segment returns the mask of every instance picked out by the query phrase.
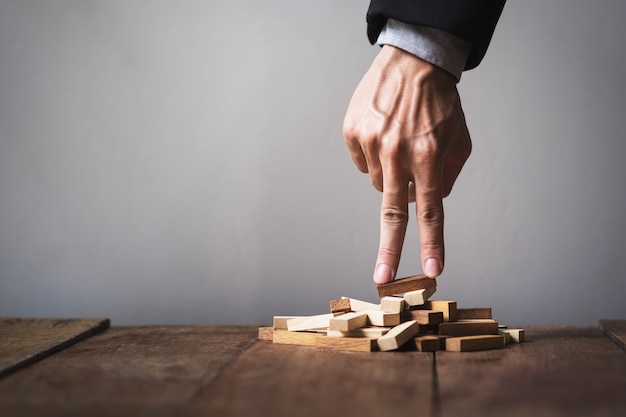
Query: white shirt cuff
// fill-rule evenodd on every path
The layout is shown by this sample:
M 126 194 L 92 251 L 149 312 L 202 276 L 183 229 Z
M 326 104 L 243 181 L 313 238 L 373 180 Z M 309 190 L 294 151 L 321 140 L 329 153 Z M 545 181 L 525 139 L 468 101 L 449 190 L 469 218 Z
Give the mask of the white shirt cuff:
M 453 75 L 459 81 L 471 49 L 471 44 L 443 30 L 422 26 L 408 24 L 389 18 L 377 40 L 378 45 L 391 45 L 404 50 L 424 60 L 440 67 Z

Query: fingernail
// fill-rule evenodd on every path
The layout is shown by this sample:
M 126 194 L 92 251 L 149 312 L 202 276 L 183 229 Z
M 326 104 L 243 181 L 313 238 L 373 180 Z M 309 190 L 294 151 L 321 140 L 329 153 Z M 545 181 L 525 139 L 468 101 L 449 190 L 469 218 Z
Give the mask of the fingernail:
M 424 274 L 431 278 L 435 278 L 441 274 L 441 266 L 438 260 L 434 258 L 428 258 L 424 263 Z
M 394 279 L 394 273 L 392 269 L 386 264 L 379 264 L 376 269 L 374 275 L 374 280 L 377 284 L 381 284 L 389 282 Z

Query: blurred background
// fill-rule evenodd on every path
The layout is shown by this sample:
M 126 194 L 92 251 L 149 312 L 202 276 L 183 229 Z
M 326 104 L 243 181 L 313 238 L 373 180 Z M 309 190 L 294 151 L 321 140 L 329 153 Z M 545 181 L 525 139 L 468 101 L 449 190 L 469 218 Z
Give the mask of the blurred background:
M 367 0 L 265 1 L 127 0 L 0 0 L 0 316 L 49 317 L 110 317 L 114 325 L 137 324 L 227 323 L 266 324 L 275 316 L 325 313 L 330 299 L 345 296 L 376 301 L 372 273 L 378 245 L 380 195 L 353 165 L 343 142 L 342 121 L 351 94 L 379 49 L 365 39 Z M 434 298 L 457 300 L 460 307 L 492 306 L 495 318 L 503 323 L 596 325 L 599 318 L 626 318 L 624 266 L 626 243 L 626 140 L 623 127 L 626 116 L 626 27 L 623 23 L 626 7 L 624 1 L 529 0 L 508 1 L 483 64 L 463 75 L 459 87 L 475 149 L 446 203 L 446 266 Z M 412 216 L 398 277 L 420 273 L 418 231 Z

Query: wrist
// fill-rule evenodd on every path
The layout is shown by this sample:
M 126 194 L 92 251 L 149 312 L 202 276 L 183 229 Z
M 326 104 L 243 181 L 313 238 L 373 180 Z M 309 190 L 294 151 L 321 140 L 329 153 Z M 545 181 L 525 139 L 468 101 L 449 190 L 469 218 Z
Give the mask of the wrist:
M 381 45 L 391 45 L 408 52 L 417 57 L 441 68 L 451 74 L 458 83 L 471 49 L 471 44 L 445 31 L 433 28 L 408 24 L 392 19 L 388 19 L 386 24 L 379 36 L 377 43 Z

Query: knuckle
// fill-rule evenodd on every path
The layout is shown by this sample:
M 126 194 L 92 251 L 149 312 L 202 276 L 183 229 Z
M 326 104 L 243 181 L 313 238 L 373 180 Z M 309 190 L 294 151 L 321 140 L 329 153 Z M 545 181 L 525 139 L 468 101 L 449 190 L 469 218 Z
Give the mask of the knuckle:
M 407 210 L 396 207 L 387 207 L 382 209 L 382 219 L 385 224 L 392 226 L 404 226 L 407 224 L 409 215 Z
M 426 226 L 435 226 L 442 225 L 444 221 L 444 216 L 443 209 L 439 207 L 426 207 L 418 210 L 418 221 L 422 224 Z

